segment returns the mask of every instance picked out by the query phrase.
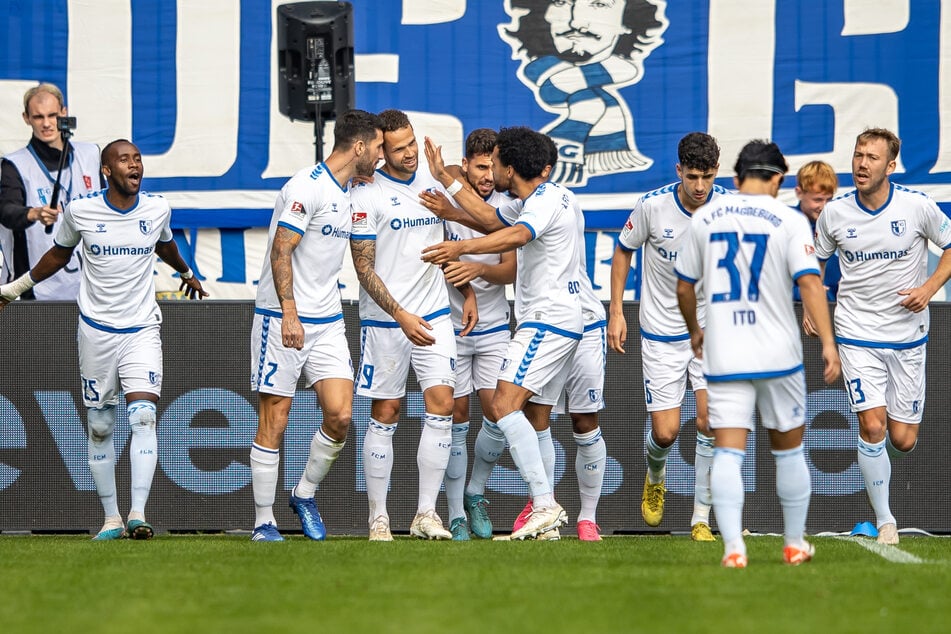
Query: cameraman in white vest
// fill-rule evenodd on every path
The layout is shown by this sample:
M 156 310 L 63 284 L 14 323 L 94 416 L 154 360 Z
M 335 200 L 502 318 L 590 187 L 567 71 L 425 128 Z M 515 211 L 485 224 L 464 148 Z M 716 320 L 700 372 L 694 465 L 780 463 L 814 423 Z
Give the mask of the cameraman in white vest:
M 53 244 L 52 228 L 63 209 L 59 203 L 56 209 L 50 206 L 64 145 L 64 138 L 57 119 L 67 115 L 62 93 L 54 84 L 42 83 L 25 92 L 23 119 L 32 128 L 33 134 L 27 146 L 4 156 L 0 168 L 0 250 L 5 261 L 4 273 L 11 279 L 17 278 L 31 269 L 39 259 Z M 70 142 L 63 173 L 59 176 L 60 190 L 58 202 L 64 204 L 73 198 L 103 188 L 98 147 L 93 143 Z M 24 294 L 22 299 L 53 300 L 76 300 L 80 279 L 80 258 L 77 251 L 66 266 L 43 285 Z

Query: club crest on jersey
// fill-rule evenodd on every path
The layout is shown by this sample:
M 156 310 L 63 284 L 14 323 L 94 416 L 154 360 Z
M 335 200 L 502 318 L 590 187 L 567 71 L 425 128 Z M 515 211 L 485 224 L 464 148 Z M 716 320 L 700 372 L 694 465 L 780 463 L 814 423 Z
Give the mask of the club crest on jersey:
M 148 219 L 144 220 L 139 220 L 139 226 L 140 232 L 145 235 L 149 235 L 152 231 L 152 220 Z
M 891 221 L 891 225 L 890 223 L 892 233 L 897 236 L 901 236 L 905 233 L 906 227 L 906 221 L 902 219 L 903 220 L 897 220 Z
M 352 212 L 352 228 L 354 232 L 358 232 L 358 230 L 365 230 L 368 225 L 368 218 L 366 212 Z
M 599 402 L 601 399 L 602 391 L 598 389 L 588 389 L 588 397 L 590 402 L 595 403 Z
M 155 385 L 157 382 L 157 376 L 156 372 L 152 371 L 149 371 L 148 375 L 149 381 L 151 384 Z

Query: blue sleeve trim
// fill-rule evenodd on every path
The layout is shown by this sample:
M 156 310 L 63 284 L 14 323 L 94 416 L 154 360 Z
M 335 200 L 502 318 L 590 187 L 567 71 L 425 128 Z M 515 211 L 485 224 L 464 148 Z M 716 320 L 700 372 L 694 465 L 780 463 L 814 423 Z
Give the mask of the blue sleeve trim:
M 675 269 L 675 274 L 677 278 L 691 284 L 695 284 L 699 281 L 684 275 Z
M 303 236 L 305 232 L 299 228 L 292 225 L 283 221 L 279 221 L 277 227 L 283 227 L 297 234 Z
M 520 224 L 527 227 L 530 230 L 531 234 L 531 240 L 535 240 L 536 238 L 536 232 L 534 228 L 527 222 L 520 220 L 514 224 Z
M 822 275 L 818 269 L 805 269 L 798 272 L 793 275 L 793 279 L 794 281 L 798 280 L 802 276 L 811 274 L 819 276 Z

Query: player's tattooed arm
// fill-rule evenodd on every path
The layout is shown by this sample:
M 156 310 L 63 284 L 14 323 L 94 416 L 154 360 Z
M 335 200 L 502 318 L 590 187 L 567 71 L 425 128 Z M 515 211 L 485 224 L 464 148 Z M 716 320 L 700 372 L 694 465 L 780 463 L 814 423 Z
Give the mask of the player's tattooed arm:
M 292 254 L 300 242 L 301 236 L 293 231 L 279 226 L 275 233 L 270 254 L 270 261 L 273 280 L 278 298 L 283 307 L 285 302 L 291 302 L 295 300 L 293 288 Z
M 396 312 L 402 308 L 392 296 L 381 279 L 375 271 L 375 256 L 376 244 L 375 240 L 362 239 L 360 240 L 351 240 L 351 253 L 355 269 L 359 282 L 363 288 L 377 304 L 388 314 L 394 317 Z

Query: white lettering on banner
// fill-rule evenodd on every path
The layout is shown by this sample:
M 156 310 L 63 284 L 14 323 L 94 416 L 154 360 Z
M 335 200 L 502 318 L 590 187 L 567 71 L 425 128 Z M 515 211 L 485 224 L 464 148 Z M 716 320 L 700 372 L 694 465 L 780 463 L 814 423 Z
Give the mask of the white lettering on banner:
M 131 80 L 132 40 L 131 3 L 127 0 L 69 0 L 67 5 L 68 21 L 68 69 L 66 93 L 71 114 L 80 113 L 80 139 L 103 145 L 116 138 L 132 138 L 132 84 Z
M 403 0 L 401 23 L 409 25 L 422 25 L 442 23 L 454 21 L 462 17 L 466 11 L 466 0 Z
M 844 22 L 841 34 L 844 36 L 877 34 L 899 32 L 905 29 L 908 24 L 910 15 L 909 0 L 842 0 Z
M 791 173 L 796 171 L 808 161 L 821 160 L 831 164 L 837 173 L 850 173 L 853 150 L 856 136 L 869 126 L 882 127 L 898 132 L 898 96 L 890 86 L 880 84 L 858 83 L 818 83 L 797 81 L 795 83 L 795 107 L 797 112 L 807 105 L 830 105 L 834 115 L 834 132 L 833 151 L 825 153 L 787 155 Z M 896 172 L 905 172 L 899 155 Z
M 237 157 L 240 51 L 240 13 L 238 4 L 220 0 L 201 3 L 177 2 L 176 71 L 176 126 L 173 143 L 166 153 L 143 156 L 150 177 L 188 176 L 195 177 L 220 176 L 230 169 Z M 132 138 L 132 18 L 129 0 L 69 0 L 69 57 L 68 92 L 72 112 L 82 112 L 82 137 L 102 145 L 118 137 Z M 113 104 L 103 109 L 103 103 Z
M 773 138 L 776 27 L 775 2 L 744 3 L 713 0 L 710 6 L 710 21 L 708 69 L 708 130 L 720 143 L 721 156 L 734 157 L 750 138 Z M 898 97 L 890 86 L 872 83 L 795 83 L 796 111 L 807 105 L 830 105 L 835 121 L 835 136 L 832 153 L 785 155 L 792 173 L 809 160 L 827 160 L 840 173 L 851 173 L 851 155 L 856 134 L 869 126 L 887 127 L 898 133 Z M 845 0 L 854 31 L 843 29 L 843 35 L 870 35 L 902 30 L 907 23 L 907 6 L 903 19 L 901 10 L 905 0 L 888 0 L 885 19 L 859 20 L 860 9 L 872 14 L 872 4 L 877 12 L 879 3 L 868 0 Z M 732 161 L 721 161 L 719 177 L 732 176 Z M 744 24 L 744 37 L 736 37 L 736 24 Z M 742 69 L 743 81 L 736 81 L 737 69 Z M 905 171 L 900 162 L 897 171 Z

